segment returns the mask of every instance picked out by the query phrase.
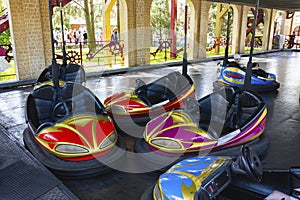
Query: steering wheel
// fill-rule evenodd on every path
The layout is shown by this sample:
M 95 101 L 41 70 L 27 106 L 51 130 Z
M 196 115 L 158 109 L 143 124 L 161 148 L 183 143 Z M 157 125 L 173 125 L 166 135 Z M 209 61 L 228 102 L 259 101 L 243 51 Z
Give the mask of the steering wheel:
M 253 151 L 250 147 L 246 146 L 243 146 L 241 149 L 241 160 L 244 167 L 244 168 L 249 176 L 251 178 L 255 181 L 259 182 L 261 180 L 263 173 L 263 167 L 261 162 L 258 156 L 255 151 Z
M 66 101 L 68 102 L 60 102 L 55 105 L 53 111 L 53 116 L 55 117 L 62 118 L 66 116 L 69 116 L 71 112 L 71 110 L 73 106 L 71 101 Z

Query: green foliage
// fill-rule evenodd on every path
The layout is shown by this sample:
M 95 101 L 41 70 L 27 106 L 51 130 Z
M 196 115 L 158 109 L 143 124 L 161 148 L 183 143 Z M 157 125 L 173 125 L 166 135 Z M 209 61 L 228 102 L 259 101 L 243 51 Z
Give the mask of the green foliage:
M 10 31 L 8 28 L 7 30 L 1 33 L 0 36 L 0 44 L 11 44 L 11 38 Z
M 151 13 L 150 16 L 151 16 L 150 21 L 151 27 L 155 28 L 154 29 L 154 31 L 158 31 L 161 35 L 163 29 L 169 30 L 170 26 L 170 14 L 167 8 L 168 8 L 168 0 L 153 0 L 150 12 Z
M 70 29 L 70 16 L 79 17 L 84 16 L 82 7 L 68 5 L 62 8 L 63 15 L 63 19 L 64 27 L 68 29 Z M 61 23 L 60 8 L 58 7 L 54 7 L 52 19 L 53 21 L 53 28 L 57 30 L 60 30 L 61 28 Z

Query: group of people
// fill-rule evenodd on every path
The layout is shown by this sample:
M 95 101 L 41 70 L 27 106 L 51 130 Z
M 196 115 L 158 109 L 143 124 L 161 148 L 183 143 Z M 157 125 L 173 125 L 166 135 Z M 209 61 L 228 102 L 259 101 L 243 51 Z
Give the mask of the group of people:
M 87 44 L 88 40 L 88 35 L 86 30 L 81 28 L 80 29 L 66 30 L 64 32 L 64 38 L 65 42 L 72 44 L 73 43 L 78 44 L 82 42 L 85 46 Z M 55 44 L 57 45 L 62 43 L 62 35 L 61 31 L 57 30 L 53 30 L 53 35 Z M 111 41 L 118 41 L 119 39 L 117 28 L 114 28 L 111 33 Z M 100 30 L 96 32 L 96 41 L 102 43 L 103 41 L 103 34 L 102 30 Z
M 65 42 L 69 43 L 73 43 L 78 44 L 81 42 L 86 45 L 88 40 L 88 36 L 86 30 L 82 29 L 76 29 L 72 30 L 65 30 L 64 33 L 64 38 Z M 54 40 L 57 45 L 62 43 L 63 38 L 62 36 L 62 32 L 58 30 L 53 30 L 53 34 Z
M 252 64 L 252 73 L 255 75 L 260 76 L 266 78 L 268 77 L 268 73 L 266 72 L 262 69 L 260 67 L 259 63 L 255 62 L 253 63 Z M 233 58 L 234 58 L 234 61 L 229 63 L 231 64 L 229 65 L 242 68 L 240 64 L 241 60 L 241 55 L 239 54 L 235 54 Z

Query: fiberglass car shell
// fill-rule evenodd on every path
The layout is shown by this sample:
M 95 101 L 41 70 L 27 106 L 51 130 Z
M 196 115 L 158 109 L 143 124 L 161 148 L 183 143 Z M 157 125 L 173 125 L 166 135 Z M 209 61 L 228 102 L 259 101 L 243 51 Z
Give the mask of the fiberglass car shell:
M 111 95 L 104 101 L 104 105 L 108 113 L 113 119 L 117 128 L 128 134 L 136 133 L 140 136 L 143 131 L 146 124 L 150 119 L 158 115 L 167 111 L 182 107 L 183 105 L 183 100 L 188 97 L 195 98 L 195 91 L 192 79 L 188 75 L 184 76 L 179 72 L 173 72 L 148 84 L 137 78 L 137 84 L 135 89 L 129 89 L 119 93 Z
M 75 177 L 88 176 L 105 172 L 111 168 L 107 167 L 121 157 L 125 153 L 120 149 L 125 149 L 125 144 L 117 134 L 112 120 L 105 112 L 103 106 L 96 96 L 81 84 L 60 82 L 61 85 L 57 88 L 50 84 L 45 83 L 37 86 L 29 95 L 27 99 L 26 110 L 26 121 L 29 127 L 24 130 L 23 137 L 24 143 L 27 149 L 43 164 L 55 174 L 66 177 Z
M 218 64 L 217 69 L 217 73 L 216 75 L 217 79 L 213 84 L 213 85 L 215 89 L 219 89 L 222 87 L 226 86 L 230 86 L 238 88 L 243 88 L 244 86 L 245 79 L 246 75 L 246 69 L 242 68 L 238 66 L 225 65 L 225 66 Z M 259 92 L 269 91 L 273 91 L 277 90 L 280 86 L 280 84 L 276 81 L 276 77 L 274 74 L 270 73 L 265 73 L 265 77 L 255 74 L 254 70 L 252 70 L 253 72 L 251 76 L 251 85 L 249 89 L 252 90 Z
M 155 185 L 148 188 L 142 195 L 142 200 L 177 199 L 190 199 L 199 200 L 220 199 L 227 199 L 227 194 L 222 192 L 231 184 L 233 177 L 239 176 L 239 178 L 246 178 L 250 181 L 257 183 L 261 181 L 263 174 L 263 168 L 260 160 L 255 151 L 254 151 L 246 145 L 240 148 L 239 155 L 236 159 L 226 156 L 196 156 L 185 159 L 177 163 L 165 172 L 160 175 Z
M 261 96 L 252 91 L 239 90 L 235 91 L 232 87 L 226 87 L 196 101 L 189 99 L 186 103 L 185 110 L 175 110 L 162 114 L 148 122 L 145 129 L 144 138 L 139 138 L 136 143 L 135 148 L 147 162 L 153 164 L 152 166 L 161 165 L 159 166 L 169 165 L 179 159 L 196 154 L 203 155 L 223 155 L 236 157 L 240 146 L 247 143 L 251 147 L 261 156 L 265 154 L 269 143 L 267 135 L 263 134 L 265 128 L 267 111 L 265 103 Z

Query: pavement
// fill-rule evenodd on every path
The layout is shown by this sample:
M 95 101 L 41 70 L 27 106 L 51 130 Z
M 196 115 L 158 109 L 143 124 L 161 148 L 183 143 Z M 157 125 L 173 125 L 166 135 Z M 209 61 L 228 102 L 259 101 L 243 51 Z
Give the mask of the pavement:
M 261 67 L 267 71 L 276 74 L 277 80 L 281 85 L 277 92 L 273 93 L 264 93 L 262 96 L 266 102 L 268 111 L 267 116 L 267 125 L 264 133 L 268 135 L 270 140 L 270 145 L 266 156 L 263 160 L 264 169 L 288 169 L 292 166 L 300 166 L 300 160 L 299 148 L 300 140 L 300 108 L 299 104 L 300 84 L 300 53 L 292 51 L 281 51 L 264 54 L 258 54 L 253 57 L 253 62 L 259 62 Z M 147 188 L 154 184 L 160 173 L 152 172 L 138 173 L 114 170 L 110 172 L 90 178 L 75 180 L 68 180 L 60 179 L 64 185 L 80 199 L 139 199 Z M 173 71 L 181 71 L 181 66 L 163 64 L 152 67 L 134 67 L 134 70 L 120 70 L 110 74 L 106 72 L 100 73 L 88 73 L 86 86 L 93 91 L 102 102 L 110 95 L 128 88 L 135 86 L 135 80 L 139 78 L 143 79 L 146 83 L 150 82 Z M 21 146 L 23 146 L 22 132 L 26 127 L 24 114 L 26 98 L 32 89 L 31 84 L 25 84 L 24 87 L 5 88 L 0 91 L 0 126 Z M 192 62 L 188 67 L 188 72 L 194 81 L 195 85 L 196 95 L 198 99 L 213 92 L 213 88 L 212 84 L 215 78 L 217 59 L 211 59 L 200 62 Z M 129 145 L 134 144 L 134 139 L 126 138 Z M 248 57 L 243 56 L 242 61 L 247 64 Z M 129 146 L 127 151 L 132 151 L 133 147 Z

